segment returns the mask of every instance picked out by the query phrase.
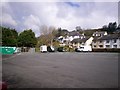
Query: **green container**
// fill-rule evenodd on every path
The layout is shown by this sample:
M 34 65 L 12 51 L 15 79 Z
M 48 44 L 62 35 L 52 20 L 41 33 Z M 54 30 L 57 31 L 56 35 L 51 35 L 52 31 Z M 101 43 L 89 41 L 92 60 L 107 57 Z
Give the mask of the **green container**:
M 0 47 L 0 53 L 2 54 L 6 54 L 4 55 L 9 54 L 13 54 L 15 52 L 16 48 L 17 47 L 2 47 L 4 46 Z

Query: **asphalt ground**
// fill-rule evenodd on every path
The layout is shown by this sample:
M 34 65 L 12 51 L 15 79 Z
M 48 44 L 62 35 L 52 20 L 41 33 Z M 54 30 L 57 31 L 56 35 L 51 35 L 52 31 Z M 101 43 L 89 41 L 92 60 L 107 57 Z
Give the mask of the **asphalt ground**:
M 2 77 L 3 81 L 7 83 L 9 89 L 10 88 L 118 88 L 118 53 L 71 53 L 66 52 L 64 53 L 60 52 L 62 53 L 21 53 L 12 55 L 4 56 L 2 58 Z

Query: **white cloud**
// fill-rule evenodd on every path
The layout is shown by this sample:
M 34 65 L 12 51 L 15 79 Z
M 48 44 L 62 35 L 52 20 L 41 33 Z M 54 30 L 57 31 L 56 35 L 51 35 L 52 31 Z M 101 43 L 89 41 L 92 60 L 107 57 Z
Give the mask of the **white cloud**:
M 40 27 L 41 22 L 40 21 L 38 17 L 31 14 L 30 16 L 26 17 L 23 18 L 23 22 L 25 22 L 23 24 L 26 30 L 27 29 L 32 29 L 36 34 L 37 37 L 40 33 L 39 29 Z
M 31 15 L 25 18 L 24 16 L 24 18 L 25 22 L 24 20 L 24 25 L 28 27 L 30 27 L 30 25 L 35 25 L 39 26 L 40 25 L 40 21 L 38 17 L 31 14 Z
M 35 13 L 39 16 L 42 22 L 47 25 L 53 25 L 57 27 L 60 27 L 65 28 L 69 30 L 73 30 L 75 27 L 75 26 L 79 25 L 83 28 L 94 28 L 103 27 L 101 26 L 107 24 L 112 21 L 116 21 L 117 23 L 117 3 L 105 3 L 102 2 L 98 3 L 77 3 L 81 6 L 77 8 L 78 7 L 73 7 L 65 3 L 40 3 L 40 5 L 34 4 L 32 4 L 32 8 L 34 12 Z M 37 8 L 38 10 L 35 9 Z M 39 10 L 40 12 L 37 11 Z
M 6 24 L 14 26 L 18 25 L 17 24 L 17 23 L 13 18 L 12 16 L 6 13 L 3 13 L 1 17 L 0 15 L 0 21 L 2 24 Z
M 71 30 L 75 29 L 75 27 L 79 25 L 83 28 L 94 28 L 103 27 L 101 26 L 108 24 L 109 22 L 116 21 L 117 23 L 118 8 L 117 3 L 113 2 L 112 3 L 106 2 L 108 3 L 102 2 L 91 2 L 93 3 L 85 2 L 76 2 L 73 4 L 78 4 L 79 6 L 80 7 L 72 6 L 70 4 L 63 2 L 32 2 L 26 3 L 28 2 L 16 3 L 14 5 L 14 1 L 9 7 L 11 8 L 12 16 L 13 16 L 20 22 L 18 26 L 18 27 L 21 26 L 21 23 L 24 27 L 24 29 L 28 29 L 32 28 L 33 30 L 36 34 L 36 36 L 38 36 L 40 32 L 39 33 L 39 29 L 41 25 L 54 26 L 57 28 L 59 27 L 69 29 L 67 30 Z M 5 11 L 9 13 L 6 7 L 4 11 Z M 14 19 L 12 17 L 10 18 Z M 22 12 L 19 12 L 20 11 Z

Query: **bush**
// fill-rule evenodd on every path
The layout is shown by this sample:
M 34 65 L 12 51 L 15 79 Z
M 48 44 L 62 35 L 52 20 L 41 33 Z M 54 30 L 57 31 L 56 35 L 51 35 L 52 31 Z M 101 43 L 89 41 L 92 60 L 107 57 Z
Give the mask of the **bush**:
M 40 48 L 36 47 L 35 48 L 35 52 L 40 52 Z
M 63 46 L 65 47 L 61 47 L 59 48 L 66 52 L 74 52 L 74 49 L 69 47 L 70 46 Z
M 62 52 L 63 52 L 63 47 L 59 47 L 58 46 L 57 51 Z

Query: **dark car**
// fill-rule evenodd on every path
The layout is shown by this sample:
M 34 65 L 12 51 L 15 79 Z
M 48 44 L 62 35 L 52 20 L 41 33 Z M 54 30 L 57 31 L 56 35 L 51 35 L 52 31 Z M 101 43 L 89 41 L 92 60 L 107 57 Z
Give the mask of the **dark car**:
M 57 50 L 59 52 L 64 52 L 64 48 L 62 47 L 58 47 Z
M 47 51 L 50 52 L 55 52 L 55 49 L 53 47 L 49 46 L 47 46 Z

